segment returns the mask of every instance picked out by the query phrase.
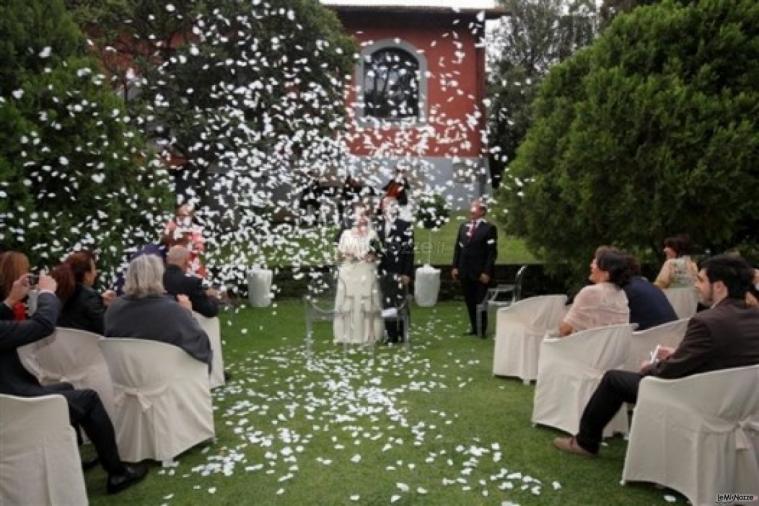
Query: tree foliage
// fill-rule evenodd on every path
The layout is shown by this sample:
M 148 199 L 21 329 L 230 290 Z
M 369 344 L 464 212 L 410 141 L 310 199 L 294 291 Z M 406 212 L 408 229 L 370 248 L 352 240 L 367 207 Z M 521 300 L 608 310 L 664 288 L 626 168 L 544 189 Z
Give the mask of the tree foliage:
M 530 107 L 540 83 L 552 66 L 572 55 L 577 49 L 591 43 L 597 31 L 599 20 L 594 3 L 587 0 L 579 0 L 567 3 L 560 0 L 505 0 L 503 4 L 509 16 L 502 18 L 489 35 L 489 56 L 492 68 L 489 74 L 488 93 L 490 100 L 489 129 L 489 143 L 492 152 L 491 169 L 498 182 L 501 172 L 514 158 L 518 147 L 531 123 L 531 112 Z
M 4 5 L 0 24 L 0 239 L 5 247 L 22 250 L 30 256 L 33 264 L 49 266 L 76 247 L 95 247 L 101 251 L 101 268 L 112 271 L 124 256 L 124 250 L 143 238 L 155 234 L 154 223 L 165 209 L 169 193 L 164 171 L 149 166 L 153 158 L 134 129 L 121 101 L 112 91 L 96 60 L 89 56 L 85 40 L 60 0 L 11 0 Z
M 553 68 L 541 86 L 534 107 L 535 119 L 498 195 L 501 208 L 499 216 L 509 230 L 526 238 L 529 246 L 550 262 L 568 261 L 577 267 L 584 266 L 597 245 L 611 242 L 650 257 L 666 236 L 684 231 L 707 250 L 720 251 L 742 244 L 756 243 L 759 236 L 755 202 L 759 173 L 756 166 L 759 150 L 759 4 L 751 0 L 702 0 L 691 3 L 664 2 L 619 15 L 593 45 Z

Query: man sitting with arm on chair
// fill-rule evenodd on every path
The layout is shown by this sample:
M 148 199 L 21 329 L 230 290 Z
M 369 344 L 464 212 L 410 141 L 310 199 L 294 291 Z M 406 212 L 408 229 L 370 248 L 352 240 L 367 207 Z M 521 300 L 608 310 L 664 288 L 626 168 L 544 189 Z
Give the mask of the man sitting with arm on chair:
M 12 307 L 26 297 L 30 289 L 27 273 L 20 278 L 15 281 L 6 299 L 0 306 L 0 374 L 0 393 L 24 397 L 36 397 L 54 394 L 62 395 L 68 403 L 71 424 L 81 426 L 92 442 L 102 465 L 108 474 L 107 489 L 109 494 L 120 492 L 141 480 L 148 473 L 145 465 L 126 465 L 120 460 L 113 426 L 97 393 L 90 389 L 75 389 L 67 383 L 42 386 L 21 364 L 16 348 L 44 339 L 54 332 L 60 309 L 60 303 L 55 295 L 57 284 L 53 278 L 46 275 L 39 276 L 39 294 L 36 312 L 26 321 L 8 321 L 5 317 Z
M 673 379 L 710 371 L 759 364 L 759 310 L 748 306 L 745 301 L 745 296 L 753 277 L 753 271 L 748 263 L 739 256 L 719 255 L 704 262 L 698 274 L 696 284 L 702 304 L 711 308 L 696 314 L 690 320 L 683 340 L 677 349 L 661 347 L 653 364 L 643 363 L 640 373 L 618 370 L 607 371 L 586 407 L 581 418 L 579 432 L 575 437 L 554 439 L 554 446 L 566 452 L 587 456 L 594 456 L 598 453 L 603 429 L 624 403 L 636 403 L 640 380 L 647 375 L 668 379 Z

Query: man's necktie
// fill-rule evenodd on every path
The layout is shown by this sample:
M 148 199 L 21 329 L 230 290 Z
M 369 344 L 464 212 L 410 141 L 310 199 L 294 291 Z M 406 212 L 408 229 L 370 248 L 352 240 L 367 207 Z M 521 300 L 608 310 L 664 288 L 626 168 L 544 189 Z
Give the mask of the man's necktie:
M 476 221 L 472 220 L 469 226 L 469 231 L 468 229 L 467 236 L 468 240 L 471 240 L 474 234 L 474 233 L 476 226 Z

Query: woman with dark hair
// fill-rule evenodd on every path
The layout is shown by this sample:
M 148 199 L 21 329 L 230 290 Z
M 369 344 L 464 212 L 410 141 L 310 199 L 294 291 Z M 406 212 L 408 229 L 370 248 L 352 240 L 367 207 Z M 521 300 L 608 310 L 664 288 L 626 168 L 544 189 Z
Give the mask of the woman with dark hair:
M 590 265 L 590 273 L 589 278 L 592 284 L 585 287 L 576 295 L 572 306 L 559 327 L 559 333 L 561 337 L 580 331 L 604 326 L 628 323 L 629 319 L 628 299 L 622 287 L 629 282 L 631 273 L 629 260 L 625 255 L 611 248 L 601 247 L 597 252 Z
M 5 301 L 0 310 L 0 320 L 22 320 L 26 319 L 26 304 L 22 301 L 10 297 L 14 282 L 23 276 L 29 273 L 30 264 L 26 255 L 16 251 L 7 251 L 0 254 L 0 301 Z
M 696 264 L 690 257 L 690 237 L 686 234 L 681 234 L 676 236 L 665 238 L 663 252 L 665 253 L 666 259 L 654 283 L 657 286 L 663 289 L 670 288 L 681 288 L 694 287 L 698 272 L 698 268 Z
M 104 315 L 107 307 L 116 296 L 115 292 L 109 290 L 100 295 L 93 288 L 97 276 L 96 261 L 95 255 L 91 251 L 82 250 L 71 254 L 59 265 L 53 270 L 51 274 L 58 284 L 56 293 L 63 305 L 58 321 L 58 326 L 83 330 L 103 335 L 104 327 Z

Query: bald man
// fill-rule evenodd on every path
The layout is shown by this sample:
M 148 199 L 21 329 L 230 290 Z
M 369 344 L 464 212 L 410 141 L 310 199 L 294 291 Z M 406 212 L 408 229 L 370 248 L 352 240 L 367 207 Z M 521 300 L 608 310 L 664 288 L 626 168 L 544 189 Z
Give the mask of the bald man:
M 192 305 L 192 310 L 209 318 L 217 316 L 219 311 L 217 291 L 210 289 L 203 289 L 202 284 L 202 279 L 187 273 L 190 265 L 190 251 L 185 246 L 177 245 L 169 249 L 166 258 L 166 268 L 163 279 L 164 286 L 167 292 L 172 295 L 185 295 L 189 298 Z

